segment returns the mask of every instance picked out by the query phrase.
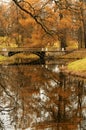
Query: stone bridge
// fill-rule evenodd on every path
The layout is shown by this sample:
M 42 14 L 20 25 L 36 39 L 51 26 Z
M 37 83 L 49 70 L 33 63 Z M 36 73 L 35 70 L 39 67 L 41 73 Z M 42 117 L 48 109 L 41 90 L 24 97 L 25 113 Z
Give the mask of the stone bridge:
M 33 48 L 19 47 L 13 48 L 9 47 L 11 48 L 0 48 L 0 53 L 5 56 L 11 56 L 15 54 L 24 52 L 25 53 L 32 53 L 38 55 L 42 60 L 45 56 L 46 55 L 53 53 L 53 54 L 57 53 L 58 55 L 61 54 L 65 54 L 66 51 L 61 51 L 63 50 L 60 51 L 55 49 L 54 51 L 54 49 L 44 48 Z
M 45 51 L 41 51 L 43 50 L 40 48 L 28 48 L 22 47 L 24 48 L 19 47 L 17 48 L 0 48 L 0 53 L 5 56 L 11 56 L 18 53 L 23 53 L 21 52 L 26 53 L 32 53 L 37 55 L 41 58 L 43 59 L 45 56 Z

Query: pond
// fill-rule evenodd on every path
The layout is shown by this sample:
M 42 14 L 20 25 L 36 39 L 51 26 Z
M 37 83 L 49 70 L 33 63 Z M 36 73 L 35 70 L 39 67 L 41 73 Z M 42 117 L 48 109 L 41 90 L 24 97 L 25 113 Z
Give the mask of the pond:
M 46 64 L 34 65 L 4 65 L 0 66 L 0 130 L 85 130 L 86 128 L 86 80 L 77 78 L 78 77 L 67 75 L 65 74 L 60 71 L 59 67 L 63 65 L 62 63 L 57 61 L 55 64 L 48 61 L 47 60 Z

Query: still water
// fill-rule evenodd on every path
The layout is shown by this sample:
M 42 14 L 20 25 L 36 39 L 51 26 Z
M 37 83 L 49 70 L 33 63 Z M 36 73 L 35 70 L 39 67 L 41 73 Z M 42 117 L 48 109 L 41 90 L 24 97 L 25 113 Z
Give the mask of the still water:
M 80 79 L 69 75 L 65 75 L 64 73 L 60 72 L 59 65 L 55 64 L 51 65 L 49 64 L 47 65 L 20 65 L 0 66 L 0 130 L 86 130 L 86 82 L 84 79 Z

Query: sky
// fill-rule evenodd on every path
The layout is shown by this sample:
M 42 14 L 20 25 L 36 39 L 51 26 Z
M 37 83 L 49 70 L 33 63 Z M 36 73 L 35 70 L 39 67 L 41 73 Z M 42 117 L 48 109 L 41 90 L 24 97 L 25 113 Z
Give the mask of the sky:
M 5 2 L 7 3 L 11 1 L 9 0 L 0 0 L 0 3 Z
M 8 3 L 12 0 L 0 0 L 0 5 L 3 3 L 8 4 L 10 4 Z
M 4 2 L 9 2 L 11 0 L 1 0 Z

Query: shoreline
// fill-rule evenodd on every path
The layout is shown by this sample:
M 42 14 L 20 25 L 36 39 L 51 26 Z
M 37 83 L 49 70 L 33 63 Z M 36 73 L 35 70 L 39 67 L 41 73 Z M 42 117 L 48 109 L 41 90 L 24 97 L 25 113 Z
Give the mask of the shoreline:
M 80 79 L 84 79 L 86 82 L 86 72 L 77 72 L 66 69 L 68 68 L 66 67 L 62 68 L 60 68 L 60 69 L 63 74 L 64 72 L 66 76 L 67 75 L 79 78 Z
M 80 50 L 76 50 L 72 52 L 69 54 L 67 54 L 61 57 L 62 59 L 64 56 L 64 60 L 67 59 L 69 59 L 74 58 L 75 60 L 71 62 L 70 63 L 76 62 L 77 61 L 81 59 L 81 60 L 86 58 L 86 49 L 82 49 Z M 86 70 L 81 70 L 79 69 L 78 71 L 78 68 L 76 72 L 75 68 L 73 69 L 68 69 L 68 65 L 65 66 L 60 68 L 63 73 L 64 71 L 64 73 L 69 75 L 79 77 L 77 78 L 82 78 L 86 80 Z M 77 64 L 77 68 L 79 65 L 80 64 Z M 83 61 L 82 65 L 85 66 L 83 65 L 84 63 Z M 68 63 L 68 64 L 69 64 L 69 63 Z

